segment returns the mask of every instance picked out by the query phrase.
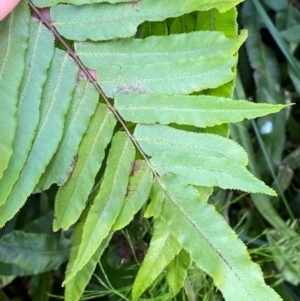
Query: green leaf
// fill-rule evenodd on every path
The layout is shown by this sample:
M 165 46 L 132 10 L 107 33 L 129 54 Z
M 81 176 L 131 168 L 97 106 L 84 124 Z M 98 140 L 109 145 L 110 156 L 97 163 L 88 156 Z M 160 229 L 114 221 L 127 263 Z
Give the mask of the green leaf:
M 16 115 L 17 121 L 17 126 L 15 136 L 13 143 L 13 148 L 14 152 L 10 160 L 8 167 L 5 171 L 3 177 L 0 181 L 0 207 L 5 202 L 25 163 L 34 138 L 39 120 L 39 110 L 41 101 L 42 89 L 47 77 L 47 71 L 50 65 L 54 50 L 54 36 L 44 27 L 42 23 L 32 18 L 30 25 L 30 33 L 25 61 L 26 71 L 23 77 L 20 89 L 20 96 Z
M 278 112 L 287 106 L 281 105 L 257 104 L 252 102 L 240 100 L 234 100 L 227 98 L 202 95 L 194 96 L 170 95 L 172 96 L 146 94 L 132 93 L 128 94 L 124 93 L 119 93 L 115 99 L 115 106 L 123 119 L 136 123 L 155 123 L 168 124 L 172 123 L 194 125 L 192 126 L 203 127 L 212 126 L 230 122 L 232 123 L 240 121 L 246 118 L 252 118 Z
M 185 154 L 190 154 L 215 157 L 224 157 L 239 164 L 247 165 L 248 161 L 246 152 L 237 144 L 233 141 L 217 135 L 197 133 L 180 130 L 167 126 L 155 124 L 157 125 L 137 125 L 134 132 L 134 136 L 141 147 L 146 154 L 151 156 L 158 151 L 167 151 Z M 223 152 L 225 148 L 227 152 Z
M 63 133 L 63 129 L 65 120 L 65 116 L 69 107 L 73 88 L 75 87 L 78 68 L 74 61 L 70 58 L 68 54 L 60 50 L 56 49 L 48 74 L 47 81 L 43 90 L 42 101 L 40 110 L 41 112 L 39 122 L 36 133 L 35 138 L 25 164 L 5 204 L 0 209 L 0 227 L 13 217 L 25 202 L 27 198 L 33 190 L 39 179 L 56 150 Z
M 55 215 L 56 217 L 53 224 L 54 231 L 56 231 L 60 228 L 67 230 L 70 226 L 76 222 L 85 207 L 88 196 L 94 184 L 95 178 L 100 168 L 105 155 L 105 149 L 110 141 L 111 139 L 116 122 L 116 120 L 112 113 L 108 110 L 104 104 L 99 104 L 80 145 L 78 152 L 77 161 L 70 177 L 66 184 L 59 188 L 55 202 Z
M 197 13 L 196 26 L 196 30 L 200 30 L 202 31 L 206 30 L 213 31 L 219 31 L 224 33 L 226 37 L 237 37 L 237 25 L 236 21 L 237 17 L 237 11 L 235 7 L 231 9 L 222 13 L 216 9 L 212 9 L 208 11 L 198 11 Z
M 63 3 L 77 5 L 89 4 L 102 3 L 112 3 L 112 4 L 116 3 L 129 2 L 128 0 L 32 0 L 32 1 L 35 5 L 35 6 L 44 8 L 45 7 L 49 7 L 54 6 L 58 4 Z M 138 0 L 130 0 L 130 2 L 133 2 Z
M 152 174 L 146 162 L 144 161 L 138 160 L 134 163 L 131 174 L 129 178 L 129 182 L 125 199 L 124 204 L 113 226 L 113 228 L 115 231 L 123 228 L 128 225 L 135 215 L 141 208 L 147 200 L 149 195 L 153 180 Z
M 76 164 L 78 147 L 87 128 L 91 117 L 94 113 L 98 102 L 98 94 L 93 85 L 84 79 L 80 79 L 76 87 L 66 119 L 64 129 L 64 133 L 62 139 L 56 152 L 36 187 L 35 192 L 46 190 L 54 183 L 55 183 L 61 186 L 67 181 L 73 171 L 74 167 Z
M 142 293 L 146 290 L 173 259 L 180 251 L 180 247 L 176 240 L 167 228 L 165 223 L 159 219 L 155 221 L 154 232 L 150 244 L 150 246 L 145 257 L 142 265 L 138 273 L 133 286 L 132 295 L 133 300 L 137 300 Z
M 175 256 L 175 258 L 171 261 L 167 267 L 167 280 L 168 284 L 171 288 L 174 296 L 178 294 L 181 288 L 183 287 L 184 281 L 186 277 L 187 271 L 189 268 L 191 264 L 191 262 L 189 254 L 183 249 L 182 249 L 179 254 Z
M 27 271 L 33 274 L 37 274 L 56 269 L 66 260 L 69 254 L 69 241 L 64 239 L 59 235 L 52 235 L 41 233 L 37 234 L 33 233 L 27 233 L 20 231 L 14 231 L 0 238 L 0 261 L 4 263 L 11 263 L 17 265 L 23 270 Z
M 75 43 L 75 48 L 77 54 L 85 65 L 90 68 L 100 68 L 105 65 L 115 64 L 120 66 L 137 64 L 169 62 L 194 58 L 205 57 L 212 57 L 235 54 L 245 39 L 247 35 L 246 31 L 242 31 L 241 35 L 231 39 L 225 37 L 222 33 L 218 32 L 199 31 L 186 34 L 182 34 L 159 37 L 152 36 L 145 39 L 127 39 L 117 40 L 109 42 L 83 42 Z
M 103 180 L 98 193 L 88 213 L 87 219 L 83 229 L 82 239 L 72 271 L 65 280 L 64 283 L 69 282 L 87 263 L 96 251 L 99 246 L 109 233 L 124 203 L 129 177 L 134 162 L 135 152 L 135 148 L 130 140 L 124 132 L 117 132 L 113 138 L 107 161 L 107 167 L 105 171 Z
M 76 301 L 80 299 L 86 286 L 89 282 L 102 254 L 106 248 L 112 236 L 113 232 L 111 232 L 102 242 L 96 251 L 84 267 L 66 284 L 65 289 L 65 301 Z M 82 241 L 83 226 L 86 221 L 87 210 L 83 214 L 81 222 L 77 226 L 74 234 L 72 238 L 72 242 L 70 255 L 66 271 L 66 279 L 72 271 L 79 247 Z
M 60 34 L 67 38 L 79 41 L 92 40 L 108 40 L 133 36 L 135 33 L 138 25 L 145 21 L 161 21 L 167 18 L 179 16 L 188 13 L 199 10 L 208 10 L 212 8 L 216 8 L 223 12 L 233 7 L 243 0 L 220 0 L 216 1 L 204 0 L 200 2 L 197 0 L 191 0 L 187 2 L 179 2 L 176 0 L 163 1 L 157 0 L 142 0 L 134 3 L 130 3 L 114 5 L 106 4 L 77 6 L 65 5 L 60 5 L 56 6 L 51 9 L 51 18 L 55 27 L 56 27 Z
M 151 160 L 154 169 L 161 175 L 165 175 L 168 173 L 173 173 L 184 177 L 190 184 L 204 186 L 218 186 L 224 189 L 238 189 L 244 191 L 258 193 L 263 193 L 276 196 L 275 191 L 268 187 L 261 181 L 255 178 L 246 168 L 235 163 L 225 158 L 212 157 L 188 154 L 175 153 L 173 152 L 165 151 L 163 152 L 155 152 Z
M 13 152 L 12 145 L 16 129 L 16 113 L 18 98 L 18 91 L 22 78 L 25 66 L 25 62 L 24 58 L 27 47 L 27 42 L 29 35 L 29 25 L 30 17 L 29 10 L 25 1 L 22 1 L 4 20 L 0 22 L 0 97 L 1 101 L 0 106 L 0 118 L 1 122 L 0 127 L 0 179 L 1 179 L 4 171 L 7 167 Z
M 167 192 L 167 197 L 164 203 L 161 216 L 167 223 L 170 230 L 179 243 L 189 254 L 198 267 L 212 277 L 215 285 L 219 288 L 226 300 L 235 301 L 264 301 L 268 300 L 277 301 L 282 299 L 272 289 L 265 284 L 261 271 L 258 265 L 251 262 L 245 246 L 239 239 L 220 214 L 215 211 L 214 207 L 206 202 L 201 202 L 199 195 L 196 189 L 189 185 L 182 179 L 172 175 L 169 175 L 163 179 L 164 190 Z
M 164 194 L 162 190 L 160 185 L 157 180 L 155 180 L 152 186 L 151 192 L 150 193 L 150 197 L 151 201 L 146 210 L 144 214 L 144 217 L 148 218 L 152 217 L 157 218 L 159 217 L 164 199 Z
M 215 88 L 233 79 L 234 74 L 231 70 L 236 63 L 236 58 L 229 56 L 219 56 L 217 57 L 202 57 L 193 59 L 183 60 L 167 63 L 141 64 L 137 64 L 121 66 L 115 65 L 106 65 L 97 70 L 97 80 L 108 97 L 113 97 L 120 92 L 133 92 L 159 94 L 188 94 L 194 92 L 200 91 L 207 88 Z

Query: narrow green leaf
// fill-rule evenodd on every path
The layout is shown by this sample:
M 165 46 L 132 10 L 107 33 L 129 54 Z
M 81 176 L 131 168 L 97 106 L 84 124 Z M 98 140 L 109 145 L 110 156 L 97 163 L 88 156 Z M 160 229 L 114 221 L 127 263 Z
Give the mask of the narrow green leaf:
M 245 39 L 247 35 L 246 31 L 242 31 L 241 35 L 231 39 L 227 38 L 220 32 L 199 31 L 186 34 L 182 34 L 159 37 L 153 36 L 143 39 L 125 39 L 108 42 L 83 42 L 75 43 L 75 48 L 77 54 L 85 65 L 90 68 L 100 68 L 105 65 L 114 64 L 121 66 L 126 65 L 152 63 L 169 62 L 194 58 L 204 57 L 212 57 L 235 54 Z
M 22 78 L 25 66 L 25 60 L 24 60 L 29 34 L 29 26 L 30 16 L 28 7 L 26 1 L 22 1 L 4 20 L 0 22 L 0 98 L 0 159 L 0 179 L 1 179 L 4 171 L 7 167 L 13 152 L 12 145 L 16 129 L 16 113 L 18 98 L 18 91 Z
M 66 38 L 79 41 L 92 40 L 108 40 L 133 36 L 136 32 L 137 26 L 145 21 L 161 21 L 167 18 L 178 16 L 195 11 L 202 10 L 208 10 L 212 8 L 216 8 L 223 12 L 230 9 L 243 0 L 219 0 L 215 1 L 207 0 L 197 1 L 199 0 L 191 0 L 187 2 L 172 0 L 165 1 L 155 0 L 143 0 L 135 3 L 130 3 L 114 5 L 107 4 L 75 6 L 67 5 L 60 5 L 56 6 L 51 9 L 51 17 L 53 24 L 62 35 Z M 76 30 L 74 26 L 76 23 Z
M 165 222 L 164 222 L 159 219 L 155 221 L 154 232 L 150 244 L 150 246 L 145 257 L 142 265 L 138 273 L 133 286 L 132 295 L 133 300 L 137 300 L 142 293 L 146 290 L 173 259 L 180 251 L 180 247 L 178 243 L 166 226 Z
M 232 123 L 240 121 L 246 118 L 249 119 L 277 112 L 287 107 L 283 105 L 257 104 L 252 102 L 240 100 L 234 100 L 226 98 L 202 95 L 195 96 L 170 95 L 172 96 L 133 93 L 127 94 L 125 93 L 119 93 L 116 97 L 115 102 L 115 106 L 120 114 L 126 121 L 130 121 L 136 123 L 155 123 L 168 124 L 172 123 L 194 125 L 192 126 L 203 127 L 218 125 L 225 123 Z
M 147 200 L 149 195 L 152 184 L 153 178 L 152 174 L 146 162 L 144 161 L 138 160 L 134 163 L 131 174 L 129 178 L 129 182 L 125 199 L 124 204 L 113 226 L 113 228 L 115 231 L 123 228 L 129 224 L 135 215 L 141 208 Z
M 235 37 L 239 36 L 237 21 L 237 10 L 235 7 L 223 13 L 221 13 L 215 9 L 207 11 L 200 11 L 196 12 L 196 19 L 195 30 L 207 31 L 211 32 L 218 31 L 223 33 L 227 37 Z M 205 94 L 215 96 L 228 97 L 232 98 L 234 90 L 235 80 L 235 79 L 225 84 L 214 89 L 207 90 Z
M 73 89 L 75 87 L 78 68 L 74 61 L 70 58 L 68 54 L 63 51 L 56 49 L 47 77 L 47 81 L 43 91 L 40 118 L 36 133 L 35 138 L 25 164 L 18 178 L 9 195 L 5 204 L 0 209 L 0 227 L 13 217 L 25 202 L 27 198 L 33 190 L 35 186 L 55 152 L 63 133 L 64 120 L 69 106 Z
M 183 249 L 182 249 L 179 254 L 175 256 L 175 258 L 171 261 L 167 267 L 167 280 L 168 284 L 171 288 L 174 296 L 178 294 L 181 288 L 183 287 L 187 272 L 191 264 L 191 262 L 189 254 Z
M 85 132 L 91 117 L 94 113 L 98 102 L 98 93 L 92 84 L 88 80 L 82 79 L 77 83 L 69 110 L 67 114 L 64 129 L 64 133 L 62 139 L 56 152 L 36 187 L 35 192 L 46 190 L 54 183 L 55 183 L 61 186 L 68 180 L 76 164 L 77 153 L 79 145 Z
M 216 9 L 212 9 L 208 11 L 198 11 L 196 21 L 196 30 L 200 30 L 202 31 L 209 30 L 210 32 L 219 31 L 224 33 L 226 37 L 236 37 L 237 35 L 238 28 L 236 20 L 237 18 L 237 11 L 235 7 L 231 9 L 222 13 Z
M 0 238 L 0 261 L 4 263 L 12 263 L 27 271 L 31 272 L 33 274 L 37 274 L 56 269 L 68 258 L 69 252 L 69 241 L 63 238 L 59 235 L 52 235 L 41 233 L 37 234 L 33 233 L 27 233 L 20 231 L 14 231 Z
M 70 177 L 66 184 L 59 188 L 55 202 L 55 217 L 53 225 L 54 232 L 60 228 L 67 230 L 70 226 L 76 222 L 85 207 L 88 196 L 94 184 L 95 178 L 101 166 L 105 153 L 105 149 L 110 141 L 113 134 L 113 131 L 117 120 L 104 104 L 99 104 L 94 115 L 90 121 L 89 126 L 81 142 L 78 152 L 77 161 Z
M 155 152 L 152 158 L 151 162 L 155 170 L 161 175 L 165 175 L 168 173 L 173 173 L 184 177 L 190 184 L 204 186 L 218 186 L 224 189 L 238 189 L 244 191 L 258 193 L 263 193 L 276 196 L 276 192 L 264 184 L 264 183 L 253 176 L 246 168 L 235 163 L 225 158 L 212 157 L 208 156 L 203 156 L 188 154 L 183 154 L 165 151 L 163 152 Z
M 219 56 L 217 57 L 203 57 L 166 63 L 144 64 L 138 64 L 121 66 L 115 65 L 106 65 L 97 70 L 97 79 L 102 88 L 107 96 L 113 97 L 120 92 L 133 92 L 159 94 L 187 94 L 209 88 L 215 88 L 233 79 L 234 74 L 231 70 L 236 63 L 236 58 L 229 56 Z
M 135 152 L 135 148 L 130 140 L 124 132 L 117 132 L 113 138 L 107 161 L 107 167 L 105 171 L 103 181 L 100 187 L 98 195 L 96 196 L 92 205 L 88 213 L 87 220 L 83 228 L 82 239 L 72 271 L 65 280 L 64 283 L 69 282 L 87 263 L 96 251 L 99 246 L 109 233 L 124 203 L 129 177 L 134 162 Z
M 150 197 L 151 201 L 146 210 L 144 214 L 144 217 L 148 218 L 152 217 L 157 218 L 159 217 L 164 199 L 164 194 L 159 183 L 155 180 L 152 186 L 151 192 L 150 193 Z
M 43 8 L 46 7 L 51 7 L 61 3 L 76 5 L 90 4 L 101 3 L 112 3 L 112 4 L 116 3 L 129 2 L 128 0 L 32 0 L 32 1 L 35 5 L 35 6 Z M 134 2 L 138 0 L 130 0 L 130 2 Z
M 166 221 L 171 232 L 177 239 L 179 244 L 190 254 L 191 258 L 196 264 L 201 269 L 213 278 L 215 284 L 223 294 L 225 300 L 236 301 L 278 301 L 282 299 L 269 287 L 265 284 L 262 273 L 258 265 L 251 262 L 245 246 L 239 239 L 220 214 L 215 211 L 214 207 L 206 202 L 199 202 L 199 195 L 196 189 L 189 185 L 182 179 L 172 175 L 169 175 L 163 179 L 164 190 L 167 191 L 167 197 L 164 203 L 161 217 Z
M 39 119 L 39 110 L 41 101 L 42 89 L 47 77 L 47 69 L 49 68 L 54 51 L 54 37 L 51 32 L 46 29 L 42 23 L 31 17 L 29 43 L 26 55 L 25 62 L 26 69 L 22 81 L 20 89 L 20 94 L 16 117 L 17 117 L 17 126 L 13 146 L 14 152 L 10 160 L 8 167 L 5 171 L 3 177 L 0 181 L 0 207 L 5 202 L 25 163 L 34 138 Z
M 95 269 L 98 262 L 102 254 L 106 248 L 112 236 L 113 232 L 111 232 L 103 241 L 98 248 L 86 265 L 66 284 L 65 289 L 65 301 L 78 301 L 82 295 L 84 290 L 86 286 L 89 282 Z M 82 239 L 83 226 L 86 221 L 87 210 L 83 214 L 81 222 L 77 225 L 76 229 L 72 238 L 71 250 L 67 266 L 66 273 L 66 278 L 70 274 L 73 268 L 74 264 Z
M 175 129 L 168 126 L 154 124 L 156 125 L 137 125 L 134 132 L 134 135 L 137 141 L 143 150 L 147 155 L 151 156 L 158 151 L 168 151 L 176 153 L 182 153 L 215 157 L 224 157 L 239 164 L 247 165 L 248 161 L 246 152 L 237 144 L 233 141 L 217 135 L 197 133 Z M 223 152 L 225 148 L 227 152 Z

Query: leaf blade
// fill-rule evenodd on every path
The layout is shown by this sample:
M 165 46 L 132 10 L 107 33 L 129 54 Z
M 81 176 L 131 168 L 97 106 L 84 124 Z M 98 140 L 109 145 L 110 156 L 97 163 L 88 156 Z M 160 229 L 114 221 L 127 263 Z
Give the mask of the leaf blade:
M 68 54 L 60 50 L 56 49 L 48 75 L 48 79 L 43 92 L 40 117 L 37 132 L 26 162 L 19 176 L 18 180 L 14 185 L 6 202 L 0 209 L 0 226 L 2 226 L 15 215 L 25 202 L 27 198 L 33 190 L 40 177 L 51 159 L 58 145 L 63 132 L 64 120 L 66 114 L 70 103 L 72 91 L 75 85 L 78 68 L 74 61 L 69 58 Z M 52 131 L 54 127 L 57 131 Z
M 0 179 L 1 179 L 4 171 L 7 167 L 13 152 L 12 145 L 16 128 L 16 118 L 15 116 L 17 107 L 18 95 L 18 90 L 21 83 L 23 73 L 25 66 L 24 59 L 27 46 L 27 40 L 29 36 L 29 23 L 30 17 L 29 10 L 25 2 L 21 2 L 0 24 L 0 35 L 1 37 L 0 46 L 0 118 L 1 122 L 0 127 Z
M 137 300 L 142 293 L 147 289 L 159 275 L 163 270 L 173 259 L 180 251 L 181 248 L 170 232 L 166 226 L 164 222 L 158 219 L 155 223 L 153 236 L 152 237 L 149 248 L 145 257 L 142 265 L 139 270 L 133 286 L 132 295 L 133 300 Z
M 165 152 L 156 152 L 150 161 L 156 171 L 161 175 L 166 175 L 167 173 L 171 173 L 179 175 L 185 178 L 191 184 L 195 185 L 212 187 L 213 186 L 218 186 L 224 189 L 239 189 L 243 191 L 268 194 L 274 196 L 276 195 L 275 191 L 267 186 L 261 181 L 255 178 L 246 168 L 224 158 L 211 157 L 207 156 L 199 156 L 188 154 L 183 154 L 164 151 Z
M 105 65 L 110 65 L 115 64 L 120 66 L 127 65 L 152 63 L 167 62 L 182 60 L 201 57 L 214 57 L 226 55 L 232 55 L 236 53 L 238 49 L 244 41 L 246 37 L 246 32 L 244 31 L 238 36 L 231 39 L 227 38 L 220 32 L 199 31 L 183 34 L 164 36 L 151 36 L 144 39 L 137 39 L 133 38 L 106 42 L 79 42 L 75 43 L 76 53 L 87 67 L 95 69 L 100 68 Z
M 40 114 L 39 109 L 41 101 L 42 89 L 43 85 L 46 80 L 47 73 L 54 51 L 54 37 L 49 31 L 44 28 L 41 22 L 39 22 L 32 18 L 30 26 L 30 30 L 29 45 L 27 50 L 25 63 L 26 65 L 26 71 L 22 80 L 20 91 L 20 98 L 17 110 L 17 124 L 15 136 L 13 143 L 14 152 L 9 163 L 8 167 L 5 171 L 3 176 L 0 180 L 0 207 L 5 202 L 24 165 L 32 143 L 33 141 Z
M 247 165 L 248 161 L 246 152 L 237 144 L 231 140 L 213 134 L 197 133 L 176 129 L 168 126 L 156 124 L 154 125 L 150 125 L 138 124 L 135 129 L 134 134 L 137 141 L 143 150 L 147 155 L 151 156 L 158 151 L 167 151 L 181 153 L 219 157 L 225 157 L 230 160 L 239 164 Z M 226 147 L 226 153 L 223 151 Z
M 203 95 L 197 96 L 190 96 L 174 95 L 170 96 L 162 95 L 143 94 L 133 93 L 128 94 L 120 93 L 116 95 L 115 105 L 118 111 L 125 120 L 137 123 L 142 123 L 151 124 L 155 123 L 166 124 L 174 123 L 187 125 L 191 125 L 199 127 L 206 127 L 218 125 L 225 123 L 232 123 L 269 114 L 278 112 L 287 106 L 283 105 L 257 104 L 252 102 L 240 100 L 233 100 L 228 98 Z
M 123 228 L 129 224 L 135 215 L 141 208 L 147 200 L 149 195 L 152 184 L 153 178 L 152 174 L 146 162 L 145 161 L 137 160 L 133 166 L 132 172 L 129 179 L 129 182 L 125 199 L 124 204 L 113 226 L 113 230 L 119 230 Z
M 209 88 L 215 88 L 233 79 L 234 74 L 231 70 L 236 63 L 236 58 L 231 56 L 219 57 L 202 57 L 194 59 L 183 60 L 167 63 L 139 64 L 121 66 L 115 65 L 107 65 L 97 70 L 97 80 L 108 97 L 114 97 L 117 93 L 124 92 L 133 92 L 157 94 L 187 94 Z
M 197 10 L 208 10 L 214 7 L 222 11 L 226 11 L 236 5 L 243 0 L 233 0 L 229 1 L 223 0 L 214 1 L 204 0 L 200 3 L 196 0 L 192 0 L 188 2 L 179 2 L 175 0 L 170 0 L 166 3 L 158 0 L 144 0 L 135 3 L 121 4 L 116 6 L 107 4 L 88 6 L 82 6 L 60 5 L 56 6 L 51 9 L 51 17 L 53 24 L 64 37 L 78 41 L 93 40 L 111 40 L 117 38 L 123 38 L 132 36 L 135 34 L 137 26 L 145 21 L 161 21 L 167 18 L 174 17 Z M 74 31 L 74 24 L 76 24 L 76 31 Z
M 46 190 L 54 183 L 55 183 L 61 186 L 68 180 L 69 176 L 72 172 L 76 163 L 74 158 L 77 154 L 79 145 L 86 130 L 91 117 L 95 112 L 98 101 L 98 93 L 91 83 L 84 79 L 80 79 L 75 89 L 72 99 L 70 107 L 66 116 L 66 120 L 62 139 L 55 154 L 35 188 L 35 192 Z
M 164 189 L 167 193 L 168 197 L 164 203 L 161 216 L 168 224 L 170 230 L 181 246 L 189 252 L 192 260 L 196 263 L 198 267 L 214 278 L 215 285 L 220 289 L 226 300 L 238 301 L 239 300 L 251 301 L 264 300 L 282 300 L 270 287 L 265 284 L 260 267 L 251 261 L 244 244 L 239 240 L 234 232 L 209 203 L 200 201 L 197 191 L 182 179 L 175 176 L 170 175 L 163 179 Z M 234 247 L 235 253 L 231 252 Z M 210 260 L 207 260 L 209 255 Z
M 73 270 L 65 280 L 64 283 L 66 283 L 76 275 L 76 273 L 82 269 L 94 254 L 101 243 L 109 233 L 123 205 L 127 187 L 128 181 L 135 155 L 135 149 L 132 143 L 124 132 L 117 132 L 112 140 L 112 144 L 107 161 L 107 168 L 105 171 L 103 180 L 97 196 L 95 197 L 94 202 L 89 211 L 86 224 L 84 225 L 82 237 L 82 242 L 79 248 L 76 260 L 75 259 Z M 101 231 L 98 231 L 99 227 L 101 227 Z

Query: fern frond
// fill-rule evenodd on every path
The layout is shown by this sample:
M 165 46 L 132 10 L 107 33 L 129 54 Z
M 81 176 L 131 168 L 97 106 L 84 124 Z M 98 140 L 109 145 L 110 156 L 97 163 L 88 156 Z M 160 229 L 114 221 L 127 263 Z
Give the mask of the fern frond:
M 172 290 L 174 296 L 178 294 L 181 288 L 183 287 L 187 272 L 191 264 L 191 262 L 189 254 L 183 249 L 181 249 L 181 250 L 169 264 L 167 267 L 167 280 L 168 284 Z
M 135 127 L 134 135 L 137 141 L 143 150 L 147 155 L 151 156 L 158 151 L 166 151 L 206 156 L 219 157 L 224 157 L 232 161 L 242 165 L 247 165 L 248 161 L 246 152 L 235 142 L 217 135 L 202 133 L 196 133 L 172 128 L 172 127 L 157 124 L 149 125 L 140 124 Z M 223 152 L 225 148 L 227 152 Z
M 77 272 L 81 270 L 87 263 L 96 251 L 101 243 L 109 233 L 124 203 L 129 177 L 134 162 L 135 152 L 135 148 L 130 140 L 124 132 L 117 132 L 113 138 L 107 161 L 107 167 L 104 174 L 104 177 L 97 196 L 96 196 L 87 216 L 86 222 L 83 228 L 82 241 L 77 254 L 77 257 L 74 263 L 74 267 L 64 283 L 66 283 L 75 276 Z
M 13 217 L 25 202 L 27 198 L 33 190 L 38 181 L 55 152 L 63 133 L 63 129 L 65 120 L 65 116 L 69 107 L 73 88 L 75 87 L 78 68 L 74 61 L 70 59 L 68 54 L 60 50 L 56 49 L 54 55 L 43 92 L 40 111 L 41 111 L 39 122 L 35 138 L 25 164 L 7 199 L 5 204 L 0 209 L 0 227 Z
M 13 154 L 10 160 L 8 167 L 4 172 L 3 178 L 0 181 L 0 207 L 4 204 L 25 163 L 34 138 L 37 125 L 39 121 L 39 109 L 41 101 L 42 88 L 46 80 L 47 70 L 49 68 L 54 51 L 54 36 L 47 30 L 46 30 L 42 23 L 32 18 L 30 25 L 30 32 L 27 51 L 25 59 L 25 71 L 22 81 L 19 94 L 19 101 L 16 116 L 17 120 L 17 124 L 15 136 L 13 143 Z M 3 157 L 0 154 L 1 162 Z
M 29 29 L 30 15 L 29 10 L 25 2 L 23 0 L 6 19 L 0 22 L 0 97 L 1 101 L 0 106 L 0 179 L 1 179 L 4 171 L 7 167 L 10 159 L 13 153 L 12 145 L 16 129 L 16 113 L 18 98 L 18 91 L 22 78 L 25 65 L 24 59 L 27 46 L 27 42 L 29 35 Z
M 54 183 L 62 186 L 68 179 L 73 170 L 76 163 L 74 158 L 76 158 L 78 147 L 89 123 L 91 117 L 94 113 L 98 102 L 98 93 L 92 84 L 88 81 L 84 79 L 80 79 L 75 89 L 69 110 L 66 116 L 66 118 L 63 137 L 55 154 L 35 188 L 35 192 L 46 190 Z
M 165 222 L 157 218 L 154 225 L 154 231 L 153 235 L 151 239 L 150 246 L 145 257 L 142 265 L 137 275 L 133 286 L 132 295 L 133 300 L 137 300 L 139 297 L 153 282 L 180 251 L 181 247 L 168 229 Z
M 151 162 L 155 170 L 161 175 L 165 175 L 171 173 L 179 175 L 185 178 L 190 184 L 202 186 L 218 186 L 225 189 L 238 189 L 249 192 L 258 193 L 263 193 L 276 196 L 275 191 L 267 186 L 261 181 L 254 177 L 246 168 L 235 163 L 225 158 L 202 156 L 197 155 L 176 153 L 167 151 L 155 152 L 151 160 Z
M 13 263 L 26 271 L 30 271 L 33 274 L 43 273 L 43 272 L 57 269 L 63 262 L 67 260 L 69 253 L 69 241 L 57 235 L 53 235 L 42 233 L 28 233 L 20 231 L 14 231 L 8 234 L 7 234 L 0 239 L 0 261 L 4 263 Z
M 61 35 L 69 39 L 78 41 L 93 40 L 111 40 L 117 38 L 123 38 L 132 36 L 136 33 L 137 26 L 145 21 L 161 21 L 168 18 L 175 17 L 194 11 L 203 10 L 207 10 L 215 8 L 223 12 L 233 7 L 243 0 L 219 0 L 215 1 L 207 0 L 198 1 L 198 0 L 183 1 L 179 2 L 175 0 L 162 1 L 158 0 L 143 0 L 135 3 L 117 4 L 119 5 L 107 4 L 78 6 L 66 5 L 60 5 L 56 6 L 51 9 L 51 17 L 53 24 L 57 29 Z
M 106 248 L 112 236 L 113 232 L 111 232 L 102 242 L 96 251 L 86 265 L 66 284 L 65 289 L 65 301 L 78 301 L 82 295 L 84 290 L 90 279 L 102 254 Z M 84 223 L 86 222 L 87 210 L 82 214 L 81 220 L 78 224 L 73 235 L 72 240 L 71 250 L 65 276 L 67 278 L 72 271 L 79 247 L 81 242 Z
M 116 120 L 111 112 L 102 104 L 98 104 L 96 111 L 89 124 L 89 126 L 82 140 L 78 151 L 77 160 L 73 171 L 70 175 L 70 178 L 65 185 L 59 188 L 55 201 L 55 219 L 53 225 L 54 232 L 61 228 L 67 230 L 70 226 L 76 222 L 85 207 L 88 196 L 94 184 L 95 178 L 101 166 L 105 153 L 105 149 L 111 140 L 116 122 Z
M 146 64 L 138 64 L 121 66 L 115 65 L 106 65 L 97 70 L 97 79 L 103 90 L 108 97 L 115 97 L 117 93 L 124 92 L 133 92 L 159 94 L 187 94 L 209 88 L 215 88 L 233 79 L 234 74 L 231 70 L 236 63 L 236 58 L 229 56 L 220 56 L 218 57 L 203 57 L 166 63 Z
M 113 228 L 115 231 L 123 228 L 130 223 L 134 216 L 141 208 L 147 200 L 149 195 L 153 180 L 153 176 L 146 162 L 144 161 L 138 160 L 133 164 L 132 172 L 129 178 L 129 182 L 125 199 L 124 204 L 113 226 Z
M 226 55 L 232 55 L 236 53 L 245 40 L 247 35 L 247 31 L 242 31 L 240 35 L 230 39 L 225 37 L 221 32 L 200 31 L 183 34 L 165 36 L 161 37 L 151 36 L 144 39 L 125 39 L 108 42 L 81 42 L 75 43 L 76 53 L 87 67 L 92 68 L 99 68 L 105 65 L 110 65 L 115 64 L 121 66 L 125 65 L 168 62 L 203 57 L 216 57 Z
M 215 210 L 212 205 L 205 202 L 199 202 L 199 195 L 196 189 L 186 183 L 186 181 L 173 175 L 168 175 L 163 180 L 164 189 L 167 191 L 166 199 L 163 206 L 161 216 L 167 223 L 170 230 L 181 246 L 190 254 L 191 258 L 196 264 L 201 269 L 213 278 L 215 284 L 222 292 L 226 300 L 235 301 L 278 301 L 282 299 L 269 287 L 265 283 L 259 266 L 251 261 L 245 246 L 237 237 L 237 236 L 222 217 Z
M 281 105 L 259 104 L 247 101 L 203 95 L 197 96 L 190 96 L 174 95 L 170 96 L 133 93 L 128 94 L 124 93 L 119 93 L 115 99 L 115 106 L 125 121 L 130 121 L 136 123 L 152 123 L 168 124 L 172 123 L 194 125 L 192 126 L 203 127 L 218 125 L 225 123 L 235 123 L 243 120 L 278 112 L 287 106 Z

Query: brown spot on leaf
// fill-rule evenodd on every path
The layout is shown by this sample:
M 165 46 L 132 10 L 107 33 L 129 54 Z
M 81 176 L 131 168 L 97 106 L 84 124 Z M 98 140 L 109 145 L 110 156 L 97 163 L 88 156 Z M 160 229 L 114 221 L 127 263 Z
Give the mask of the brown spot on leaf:
M 140 168 L 140 161 L 135 161 L 133 164 L 131 174 L 130 173 L 131 176 L 135 175 Z

